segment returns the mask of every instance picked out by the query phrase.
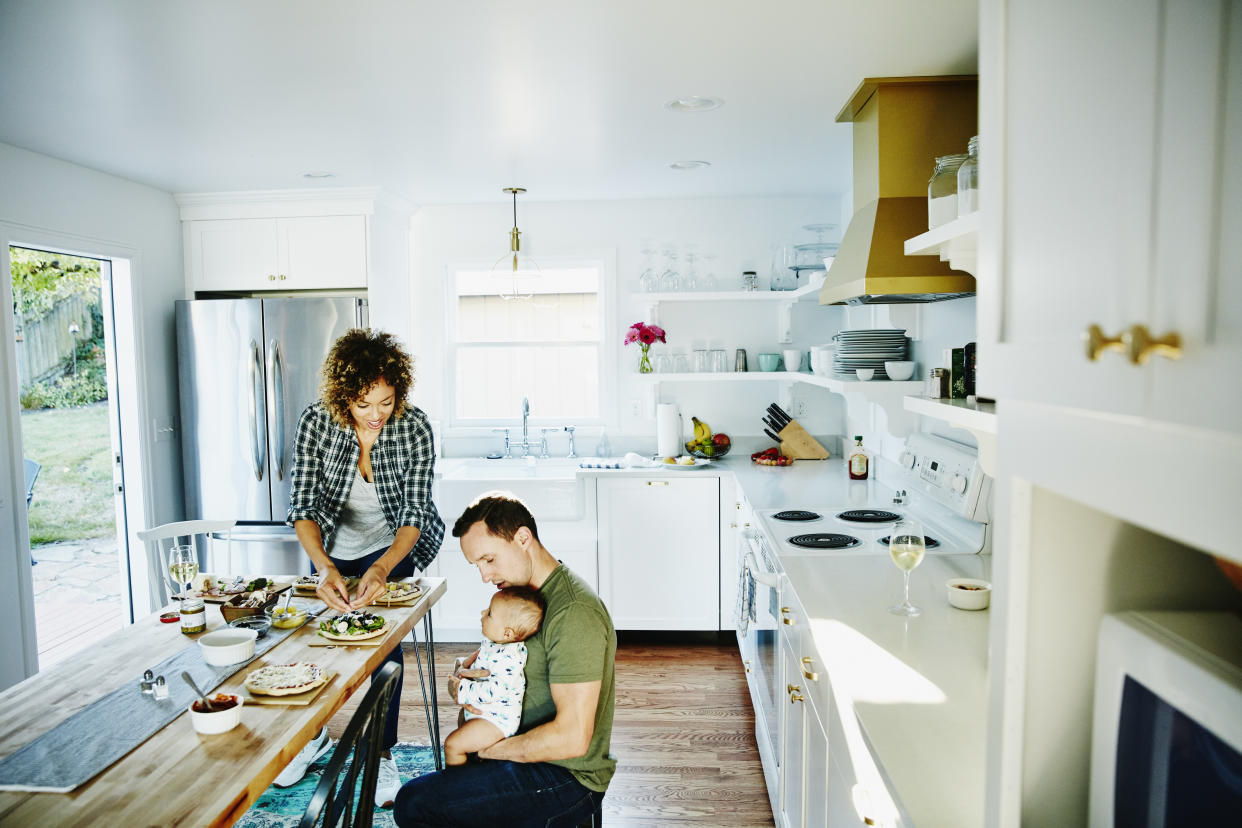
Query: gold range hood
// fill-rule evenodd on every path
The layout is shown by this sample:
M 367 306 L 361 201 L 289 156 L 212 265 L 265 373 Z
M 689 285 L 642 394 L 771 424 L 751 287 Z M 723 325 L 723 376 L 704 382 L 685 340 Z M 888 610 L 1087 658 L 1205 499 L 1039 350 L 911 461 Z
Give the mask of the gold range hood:
M 819 295 L 819 303 L 855 305 L 935 302 L 975 294 L 975 278 L 954 270 L 934 256 L 904 256 L 904 241 L 928 230 L 927 186 L 937 156 L 965 152 L 969 139 L 977 132 L 977 76 L 865 78 L 835 120 L 853 123 L 854 212 Z

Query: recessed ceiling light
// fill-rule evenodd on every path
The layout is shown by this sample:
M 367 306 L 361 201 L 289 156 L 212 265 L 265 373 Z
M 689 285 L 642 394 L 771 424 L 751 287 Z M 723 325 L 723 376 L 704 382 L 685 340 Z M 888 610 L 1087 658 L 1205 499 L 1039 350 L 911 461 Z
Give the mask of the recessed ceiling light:
M 684 171 L 697 169 L 711 166 L 710 162 L 702 160 L 684 160 L 671 163 L 668 165 L 671 169 Z
M 335 177 L 335 173 L 327 171 L 311 171 L 303 174 L 303 178 L 316 179 L 326 179 Z
M 670 111 L 683 112 L 702 112 L 716 109 L 723 105 L 724 100 L 718 97 L 706 96 L 688 96 L 671 100 L 665 103 L 664 107 Z

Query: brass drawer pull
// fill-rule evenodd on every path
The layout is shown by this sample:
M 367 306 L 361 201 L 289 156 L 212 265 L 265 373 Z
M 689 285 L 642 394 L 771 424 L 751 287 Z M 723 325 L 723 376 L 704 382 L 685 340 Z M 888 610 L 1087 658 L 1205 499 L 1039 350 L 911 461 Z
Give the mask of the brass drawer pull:
M 811 681 L 818 681 L 817 673 L 809 670 L 813 660 L 809 657 L 803 657 L 801 660 L 803 666 L 802 666 L 801 670 L 803 677 Z
M 661 486 L 665 487 L 669 486 L 669 481 L 646 481 L 648 486 Z
M 1153 354 L 1172 360 L 1179 359 L 1182 354 L 1180 336 L 1175 332 L 1170 332 L 1159 338 L 1153 338 L 1147 328 L 1142 325 L 1134 325 L 1121 336 L 1130 361 L 1137 365 L 1144 365 Z
M 1089 360 L 1094 361 L 1105 351 L 1111 351 L 1124 352 L 1126 347 L 1123 341 L 1123 336 L 1111 337 L 1106 336 L 1099 325 L 1091 324 L 1088 328 L 1083 338 L 1086 345 L 1086 354 Z

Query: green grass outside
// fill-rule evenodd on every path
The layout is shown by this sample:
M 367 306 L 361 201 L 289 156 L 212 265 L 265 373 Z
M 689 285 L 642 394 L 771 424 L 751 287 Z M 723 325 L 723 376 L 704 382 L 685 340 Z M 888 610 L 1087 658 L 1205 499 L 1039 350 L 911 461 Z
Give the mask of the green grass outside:
M 31 546 L 54 542 L 107 536 L 115 533 L 111 452 L 107 402 L 76 408 L 24 411 L 21 416 L 24 456 L 42 464 L 29 514 L 29 531 Z

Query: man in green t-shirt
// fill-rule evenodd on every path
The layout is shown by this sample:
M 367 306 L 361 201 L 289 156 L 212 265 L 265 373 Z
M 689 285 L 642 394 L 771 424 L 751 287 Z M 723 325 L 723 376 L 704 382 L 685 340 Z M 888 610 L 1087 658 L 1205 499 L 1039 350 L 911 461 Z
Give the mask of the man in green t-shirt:
M 403 786 L 394 804 L 394 818 L 401 828 L 432 826 L 517 826 L 574 825 L 589 818 L 599 806 L 617 764 L 609 752 L 615 704 L 614 668 L 616 636 L 608 610 L 589 585 L 557 560 L 539 541 L 535 520 L 524 504 L 510 493 L 489 492 L 470 505 L 452 528 L 467 561 L 478 568 L 483 580 L 498 587 L 529 586 L 538 589 L 547 604 L 540 630 L 527 640 L 526 686 L 519 732 L 479 752 L 480 761 L 417 777 Z M 448 691 L 456 701 L 459 679 L 484 677 L 488 672 L 460 668 L 449 678 Z

